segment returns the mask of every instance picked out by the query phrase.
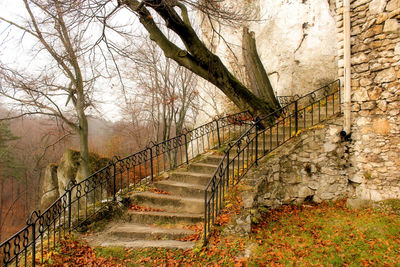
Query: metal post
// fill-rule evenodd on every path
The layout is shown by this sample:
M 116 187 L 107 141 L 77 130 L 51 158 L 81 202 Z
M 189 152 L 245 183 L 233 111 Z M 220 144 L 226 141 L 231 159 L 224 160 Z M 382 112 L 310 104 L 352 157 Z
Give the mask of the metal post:
M 185 145 L 186 162 L 186 164 L 189 164 L 188 148 L 187 134 L 188 133 L 184 133 Z
M 116 162 L 113 161 L 112 163 L 113 165 L 113 201 L 116 201 Z
M 205 201 L 204 210 L 205 208 L 204 213 L 204 238 L 203 236 L 204 240 L 203 245 L 206 245 L 207 241 L 207 232 L 208 228 L 206 227 L 208 227 L 207 222 L 207 192 L 208 188 L 206 188 L 205 193 L 205 199 L 204 199 Z
M 298 130 L 298 100 L 297 100 L 294 102 L 295 106 L 295 135 L 297 134 Z
M 147 148 L 150 152 L 150 160 L 151 176 L 151 180 L 153 183 L 154 179 L 153 166 L 153 158 L 152 147 L 148 146 Z
M 219 126 L 218 119 L 215 120 L 216 124 L 217 131 L 218 143 L 218 147 L 221 147 L 221 143 L 220 134 Z
M 71 201 L 72 197 L 72 188 L 70 188 L 72 187 L 68 188 L 67 193 L 68 191 L 68 207 L 67 205 L 68 209 L 68 230 L 70 234 L 71 232 L 71 228 L 72 212 L 72 199 Z
M 227 162 L 227 166 L 226 171 L 227 176 L 226 180 L 227 178 L 226 186 L 228 189 L 229 185 L 229 175 L 230 177 L 229 169 L 230 159 L 229 155 L 230 149 L 227 149 L 225 153 L 226 153 Z
M 255 127 L 255 164 L 258 165 L 258 127 L 257 123 L 259 123 L 259 121 L 257 121 Z
M 35 267 L 36 265 L 36 219 L 35 221 L 30 223 L 32 223 L 32 267 Z

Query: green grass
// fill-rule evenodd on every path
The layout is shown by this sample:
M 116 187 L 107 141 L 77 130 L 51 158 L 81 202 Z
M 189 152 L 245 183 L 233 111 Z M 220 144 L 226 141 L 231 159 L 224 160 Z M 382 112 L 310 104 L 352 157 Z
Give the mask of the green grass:
M 338 266 L 347 265 L 351 266 L 370 265 L 397 265 L 400 261 L 400 218 L 393 214 L 385 214 L 368 210 L 355 211 L 345 208 L 343 202 L 338 202 L 331 205 L 329 203 L 318 206 L 304 207 L 306 206 L 292 207 L 270 213 L 264 217 L 264 221 L 254 232 L 254 237 L 258 245 L 248 263 L 251 266 L 274 263 L 281 265 L 329 265 Z

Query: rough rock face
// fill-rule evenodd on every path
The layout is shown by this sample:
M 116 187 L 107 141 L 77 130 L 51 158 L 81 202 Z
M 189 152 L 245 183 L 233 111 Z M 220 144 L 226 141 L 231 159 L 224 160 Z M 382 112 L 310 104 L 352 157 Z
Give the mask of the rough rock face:
M 261 18 L 266 18 L 260 23 L 253 23 L 249 29 L 255 31 L 258 49 L 263 63 L 269 74 L 272 84 L 279 95 L 305 94 L 336 79 L 337 75 L 337 64 L 335 60 L 336 52 L 335 20 L 327 0 L 296 0 L 292 1 L 276 0 L 259 0 Z
M 243 26 L 249 27 L 250 31 L 254 31 L 259 55 L 268 74 L 272 85 L 278 95 L 304 94 L 330 82 L 337 78 L 337 63 L 335 59 L 337 54 L 336 41 L 336 31 L 335 20 L 328 0 L 244 0 L 231 0 L 223 2 L 232 5 L 238 10 L 248 10 L 253 13 L 252 18 L 256 18 L 256 21 L 243 23 Z M 204 22 L 201 26 L 203 39 L 213 50 L 239 79 L 246 83 L 245 71 L 242 58 L 242 27 L 222 27 L 221 32 L 225 40 L 213 35 L 210 24 Z M 213 96 L 219 104 L 224 97 Z M 201 90 L 202 97 L 210 100 L 209 93 L 205 95 Z M 219 111 L 227 111 L 219 105 Z M 210 112 L 212 108 L 203 108 Z M 212 39 L 214 44 L 209 44 Z M 230 43 L 230 48 L 225 44 Z
M 348 180 L 348 175 L 351 171 L 350 165 L 348 159 L 348 143 L 341 140 L 339 134 L 342 129 L 341 120 L 334 120 L 322 126 L 316 126 L 301 135 L 280 148 L 266 159 L 259 163 L 260 167 L 250 173 L 246 179 L 248 184 L 252 184 L 256 188 L 255 193 L 253 207 L 257 208 L 262 207 L 275 207 L 284 204 L 301 203 L 306 199 L 318 202 L 338 199 L 351 196 L 355 188 L 358 184 Z
M 78 151 L 67 149 L 60 160 L 59 164 L 49 164 L 45 171 L 45 175 L 44 180 L 42 186 L 42 190 L 43 194 L 41 200 L 41 209 L 46 208 L 65 192 L 65 189 L 68 185 L 71 180 L 79 182 L 86 178 L 81 175 L 79 169 L 80 164 L 79 163 L 80 153 Z M 90 154 L 89 157 L 90 162 L 89 165 L 90 172 L 93 173 L 98 170 L 105 166 L 109 163 L 109 159 L 100 157 L 94 154 Z
M 71 180 L 75 180 L 76 176 L 79 166 L 79 158 L 80 156 L 79 151 L 75 151 L 70 149 L 67 149 L 64 153 L 60 161 L 59 166 L 57 172 L 58 186 L 60 193 L 64 192 L 64 191 L 68 184 Z
M 40 207 L 42 210 L 46 208 L 56 200 L 59 196 L 57 173 L 57 168 L 59 167 L 55 164 L 49 164 L 46 168 L 45 170 L 44 179 L 42 187 L 42 195 Z

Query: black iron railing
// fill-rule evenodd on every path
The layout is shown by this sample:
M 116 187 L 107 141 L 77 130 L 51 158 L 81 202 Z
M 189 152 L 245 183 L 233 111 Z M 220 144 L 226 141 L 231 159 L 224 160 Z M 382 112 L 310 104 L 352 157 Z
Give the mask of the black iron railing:
M 240 136 L 251 126 L 244 121 L 251 121 L 252 117 L 249 112 L 245 111 L 224 117 L 219 117 L 208 123 L 192 130 L 186 130 L 180 135 L 159 143 L 150 143 L 147 148 L 124 158 L 114 157 L 110 163 L 82 181 L 70 183 L 59 198 L 43 212 L 35 211 L 29 216 L 25 227 L 0 244 L 0 266 L 32 266 L 43 263 L 47 252 L 56 247 L 59 240 L 75 229 L 89 223 L 91 218 L 107 208 L 109 203 L 115 201 L 122 195 L 132 191 L 142 184 L 152 181 L 154 177 L 165 171 L 173 169 L 187 163 L 198 155 L 211 148 L 219 146 L 234 134 Z
M 214 226 L 217 217 L 223 205 L 224 197 L 230 187 L 236 185 L 252 166 L 256 165 L 259 160 L 298 134 L 299 130 L 307 128 L 315 125 L 326 120 L 341 111 L 340 105 L 341 101 L 340 81 L 338 80 L 303 96 L 292 98 L 293 101 L 265 117 L 256 120 L 250 128 L 235 142 L 226 149 L 224 156 L 206 187 L 205 192 L 204 231 L 204 244 L 206 244 Z

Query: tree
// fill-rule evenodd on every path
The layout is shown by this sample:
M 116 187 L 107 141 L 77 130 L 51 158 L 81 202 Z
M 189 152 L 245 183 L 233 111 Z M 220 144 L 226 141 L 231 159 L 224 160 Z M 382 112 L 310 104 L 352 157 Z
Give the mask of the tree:
M 240 20 L 240 14 L 224 10 L 223 1 L 207 0 L 198 1 L 184 0 L 119 0 L 116 8 L 126 7 L 138 17 L 140 22 L 148 33 L 151 40 L 155 42 L 162 50 L 167 58 L 171 58 L 180 65 L 192 71 L 217 87 L 242 110 L 248 109 L 255 116 L 264 116 L 274 111 L 280 107 L 279 103 L 274 95 L 267 76 L 256 51 L 254 38 L 245 29 L 244 34 L 244 48 L 246 67 L 252 67 L 247 70 L 254 76 L 250 77 L 251 87 L 258 95 L 254 94 L 227 69 L 218 56 L 211 52 L 201 40 L 193 28 L 189 18 L 188 7 L 192 7 L 196 8 L 205 14 L 213 24 L 213 20 L 230 22 L 234 23 L 235 19 Z M 179 37 L 184 47 L 181 47 L 174 42 L 164 33 L 163 28 L 154 17 L 155 15 L 163 22 L 165 27 L 172 31 Z M 259 89 L 266 89 L 262 94 Z
M 139 47 L 132 52 L 138 63 L 134 63 L 134 66 L 129 68 L 129 72 L 133 71 L 132 78 L 135 82 L 135 87 L 130 90 L 126 90 L 127 110 L 133 124 L 139 118 L 142 131 L 145 127 L 144 122 L 150 125 L 153 130 L 150 136 L 150 140 L 158 142 L 168 140 L 173 137 L 180 135 L 185 127 L 193 127 L 198 108 L 198 98 L 197 83 L 198 79 L 194 73 L 183 67 L 176 64 L 173 60 L 166 58 L 160 48 L 154 43 L 145 37 L 143 37 Z M 178 149 L 168 153 L 170 166 L 175 166 L 178 153 Z M 136 128 L 140 128 L 138 122 L 136 122 Z M 133 101 L 130 100 L 133 94 Z M 140 110 L 137 106 L 141 106 Z
M 4 223 L 6 218 L 3 214 L 4 200 L 5 178 L 14 177 L 18 177 L 18 168 L 16 168 L 17 165 L 11 148 L 9 147 L 8 142 L 14 140 L 18 139 L 18 137 L 14 136 L 10 130 L 7 124 L 3 123 L 0 123 L 0 242 L 2 239 L 1 234 Z
M 97 62 L 96 54 L 90 37 L 95 29 L 93 25 L 93 18 L 84 1 L 46 0 L 22 0 L 27 15 L 24 21 L 12 20 L 0 16 L 1 21 L 10 25 L 13 30 L 22 31 L 21 43 L 27 38 L 26 43 L 31 46 L 30 60 L 26 60 L 26 66 L 22 67 L 8 62 L 0 62 L 1 88 L 0 93 L 12 100 L 13 103 L 19 103 L 23 115 L 34 114 L 40 114 L 54 117 L 60 120 L 70 128 L 79 136 L 80 144 L 80 172 L 81 178 L 89 175 L 88 123 L 86 109 L 93 104 L 93 89 L 97 79 L 102 78 L 102 70 Z M 3 45 L 7 44 L 9 35 L 7 34 L 3 39 Z
M 196 89 L 197 83 L 197 77 L 190 71 L 178 65 L 170 59 L 165 57 L 157 45 L 150 41 L 143 38 L 141 45 L 134 53 L 136 58 L 140 58 L 140 63 L 134 65 L 133 69 L 135 70 L 133 77 L 137 86 L 136 90 L 129 93 L 135 95 L 135 100 L 128 104 L 133 106 L 139 101 L 143 103 L 144 118 L 147 118 L 153 127 L 153 136 L 152 140 L 161 141 L 167 140 L 174 136 L 180 135 L 185 125 L 192 124 L 197 113 L 197 107 L 198 93 Z

